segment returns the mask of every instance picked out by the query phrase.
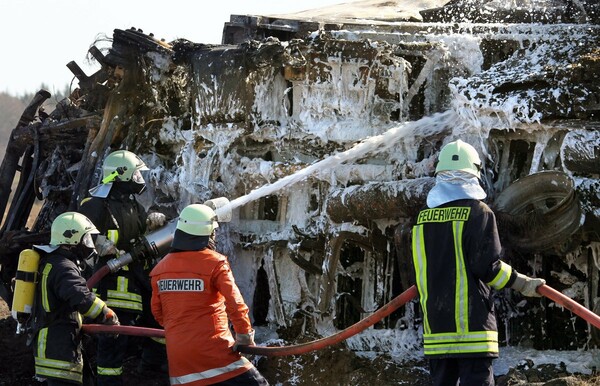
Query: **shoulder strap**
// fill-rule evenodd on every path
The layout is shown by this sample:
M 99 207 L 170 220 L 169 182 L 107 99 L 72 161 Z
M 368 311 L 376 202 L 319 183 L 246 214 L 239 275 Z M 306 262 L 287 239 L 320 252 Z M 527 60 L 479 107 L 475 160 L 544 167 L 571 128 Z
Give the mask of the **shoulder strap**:
M 119 224 L 114 215 L 112 211 L 109 203 L 108 200 L 103 200 L 104 202 L 104 204 L 111 218 L 116 229 L 120 229 Z

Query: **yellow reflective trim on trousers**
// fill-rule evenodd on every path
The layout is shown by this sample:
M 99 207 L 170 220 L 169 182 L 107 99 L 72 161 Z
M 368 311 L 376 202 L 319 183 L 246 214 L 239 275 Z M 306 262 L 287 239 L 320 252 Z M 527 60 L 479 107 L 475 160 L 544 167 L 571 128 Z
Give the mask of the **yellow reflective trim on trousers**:
M 462 244 L 462 238 L 464 223 L 463 221 L 456 221 L 452 223 L 454 243 L 455 263 L 456 274 L 455 281 L 455 323 L 457 332 L 464 333 L 469 331 L 468 314 L 468 284 Z
M 100 315 L 105 304 L 100 298 L 96 297 L 93 303 L 90 307 L 82 316 L 89 317 L 93 319 L 94 319 Z
M 488 283 L 487 284 L 497 290 L 504 288 L 509 280 L 512 273 L 512 267 L 500 260 L 501 267 L 500 270 L 493 280 Z
M 97 373 L 98 375 L 109 376 L 118 376 L 122 375 L 123 371 L 123 367 L 113 368 L 109 368 L 97 366 Z
M 166 344 L 166 340 L 165 338 L 151 337 L 151 341 L 152 340 L 160 344 Z
M 241 359 L 226 366 L 220 368 L 216 368 L 196 373 L 188 374 L 176 377 L 170 377 L 170 385 L 176 385 L 185 384 L 201 380 L 212 378 L 235 370 L 243 367 L 250 368 L 251 363 L 244 356 Z
M 420 301 L 423 314 L 424 333 L 430 333 L 431 329 L 429 324 L 426 304 L 428 299 L 427 282 L 427 262 L 425 256 L 424 238 L 422 225 L 417 225 L 413 227 L 412 241 L 413 259 L 414 266 L 417 270 L 416 275 L 416 282 L 420 297 Z
M 42 302 L 43 307 L 46 312 L 50 312 L 50 306 L 48 296 L 47 282 L 49 274 L 52 269 L 52 264 L 48 263 L 46 263 L 42 273 L 41 288 L 42 292 L 41 296 Z

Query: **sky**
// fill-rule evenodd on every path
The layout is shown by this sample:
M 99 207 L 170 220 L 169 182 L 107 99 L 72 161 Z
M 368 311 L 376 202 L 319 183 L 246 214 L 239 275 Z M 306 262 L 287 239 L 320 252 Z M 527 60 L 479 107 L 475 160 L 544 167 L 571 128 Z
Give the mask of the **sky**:
M 229 21 L 231 15 L 267 15 L 301 11 L 350 1 L 346 0 L 313 0 L 293 1 L 289 0 L 267 1 L 229 0 L 205 1 L 192 0 L 137 0 L 0 0 L 0 35 L 3 39 L 3 47 L 0 59 L 0 91 L 16 95 L 38 91 L 43 82 L 51 93 L 63 90 L 74 78 L 66 64 L 73 60 L 90 76 L 98 68 L 86 59 L 87 50 L 99 37 L 106 36 L 111 37 L 114 29 L 138 28 L 168 42 L 181 37 L 196 43 L 220 44 L 224 23 Z

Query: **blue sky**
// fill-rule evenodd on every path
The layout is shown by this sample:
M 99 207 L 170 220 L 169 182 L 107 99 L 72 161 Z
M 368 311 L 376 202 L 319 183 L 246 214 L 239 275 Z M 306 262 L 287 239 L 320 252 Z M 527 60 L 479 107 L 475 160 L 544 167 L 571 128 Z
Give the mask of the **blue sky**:
M 183 38 L 199 43 L 220 44 L 223 26 L 232 14 L 254 14 L 263 15 L 302 11 L 345 2 L 350 0 L 313 0 L 293 1 L 289 0 L 269 1 L 220 0 L 214 1 L 182 0 L 146 1 L 117 0 L 0 0 L 0 35 L 3 41 L 3 50 L 0 61 L 0 91 L 18 95 L 37 91 L 42 83 L 46 83 L 51 93 L 62 89 L 72 81 L 72 74 L 65 65 L 72 60 L 76 61 L 89 76 L 96 69 L 85 61 L 88 47 L 102 34 L 111 37 L 114 29 L 126 29 L 133 26 L 168 41 Z

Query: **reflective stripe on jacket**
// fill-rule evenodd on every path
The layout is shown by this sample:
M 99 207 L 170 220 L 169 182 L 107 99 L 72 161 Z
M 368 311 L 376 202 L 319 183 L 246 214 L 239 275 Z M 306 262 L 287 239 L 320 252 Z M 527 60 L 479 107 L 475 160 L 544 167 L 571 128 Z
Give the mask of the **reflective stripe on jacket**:
M 448 357 L 479 356 L 497 357 L 498 353 L 498 337 L 491 288 L 501 289 L 514 281 L 515 274 L 509 265 L 500 260 L 501 248 L 494 214 L 486 204 L 477 200 L 457 200 L 438 207 L 425 209 L 420 212 L 412 232 L 412 242 L 413 260 L 423 315 L 424 337 L 424 352 L 426 356 Z
M 236 284 L 228 263 L 226 257 L 208 249 L 200 251 L 171 253 L 161 260 L 151 272 L 152 294 L 152 311 L 157 321 L 164 326 L 171 384 L 202 385 L 217 383 L 234 377 L 252 368 L 252 364 L 238 353 L 232 350 L 234 340 L 228 325 L 230 320 L 236 333 L 246 334 L 252 331 L 247 307 Z
M 132 291 L 136 290 L 131 288 L 129 284 L 130 280 L 129 276 L 123 276 L 122 273 L 126 273 L 129 271 L 129 267 L 125 265 L 117 275 L 115 280 L 116 284 L 115 289 L 106 289 L 106 303 L 111 308 L 128 310 L 134 312 L 141 313 L 143 309 L 142 296 L 139 294 Z

